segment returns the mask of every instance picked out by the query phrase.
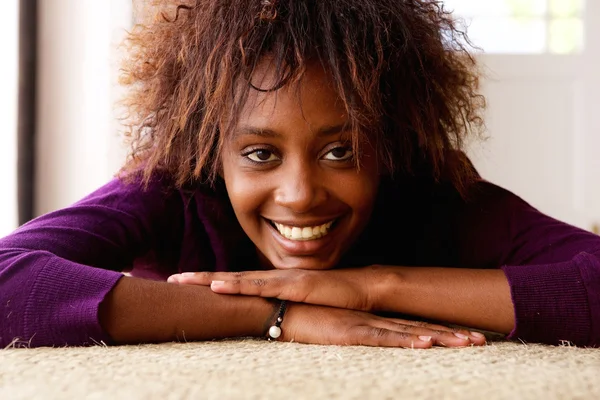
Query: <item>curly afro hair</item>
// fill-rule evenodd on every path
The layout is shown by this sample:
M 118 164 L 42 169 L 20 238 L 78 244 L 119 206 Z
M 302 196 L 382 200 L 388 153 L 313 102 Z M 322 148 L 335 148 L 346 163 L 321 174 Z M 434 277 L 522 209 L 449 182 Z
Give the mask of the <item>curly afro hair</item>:
M 330 74 L 347 111 L 354 147 L 366 140 L 373 144 L 381 163 L 390 174 L 417 175 L 448 182 L 463 196 L 477 175 L 462 150 L 467 136 L 480 134 L 484 125 L 481 117 L 486 101 L 479 93 L 479 70 L 475 59 L 469 50 L 470 42 L 457 23 L 438 0 L 188 0 L 184 1 L 156 0 L 146 6 L 154 16 L 135 26 L 125 42 L 128 55 L 123 65 L 122 83 L 129 87 L 124 103 L 127 108 L 127 135 L 132 147 L 130 158 L 123 171 L 141 171 L 146 182 L 159 170 L 167 173 L 178 187 L 213 181 L 218 177 L 221 148 L 236 120 L 223 124 L 223 115 L 238 116 L 251 87 L 249 80 L 259 61 L 267 55 L 274 58 L 280 84 L 270 90 L 299 80 L 308 63 L 319 62 Z

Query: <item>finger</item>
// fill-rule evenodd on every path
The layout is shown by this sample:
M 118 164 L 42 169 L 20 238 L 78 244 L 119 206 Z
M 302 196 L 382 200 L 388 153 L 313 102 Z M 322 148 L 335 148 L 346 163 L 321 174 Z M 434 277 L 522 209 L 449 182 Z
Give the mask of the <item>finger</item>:
M 400 324 L 389 321 L 376 321 L 373 325 L 383 328 L 400 332 L 403 332 L 421 337 L 426 336 L 430 336 L 434 344 L 436 345 L 448 347 L 462 347 L 469 346 L 474 344 L 467 335 L 448 331 L 436 330 L 417 326 Z
M 290 271 L 248 271 L 232 273 L 215 272 L 206 272 L 184 273 L 171 276 L 168 281 L 173 283 L 186 284 L 192 284 L 210 286 L 213 292 L 221 294 L 235 294 L 266 297 L 305 303 L 326 305 L 334 307 L 347 308 L 354 308 L 352 301 L 356 301 L 356 295 L 350 300 L 344 297 L 338 297 L 330 290 L 333 284 L 317 280 L 313 271 L 288 270 Z
M 215 293 L 228 294 L 236 294 L 274 298 L 302 303 L 308 303 L 319 304 L 318 301 L 325 299 L 329 300 L 332 296 L 329 292 L 325 292 L 314 288 L 313 283 L 312 275 L 308 273 L 295 273 L 292 275 L 285 273 L 288 271 L 281 271 L 281 273 L 268 275 L 260 272 L 243 274 L 244 279 L 234 279 L 221 281 L 215 280 L 211 283 L 211 288 Z
M 241 279 L 249 275 L 245 272 L 209 272 L 203 271 L 201 272 L 187 272 L 171 275 L 167 280 L 167 282 L 174 283 L 197 285 L 202 285 L 209 286 L 213 280 L 222 280 Z
M 222 281 L 212 281 L 210 286 L 213 292 L 223 294 L 237 294 L 255 296 L 274 298 L 277 298 L 281 300 L 290 300 L 294 301 L 297 300 L 290 297 L 282 288 L 280 280 L 276 278 L 268 279 L 257 278 L 255 279 L 242 279 Z
M 167 282 L 172 283 L 184 284 L 199 285 L 209 286 L 213 279 L 212 277 L 213 273 L 207 272 L 185 272 L 180 274 L 175 274 L 168 277 Z
M 444 325 L 431 323 L 423 321 L 417 320 L 411 320 L 398 318 L 378 317 L 387 321 L 391 321 L 400 324 L 404 325 L 408 325 L 422 327 L 437 330 L 441 330 L 450 331 L 453 329 Z
M 454 336 L 462 340 L 468 339 L 472 345 L 481 345 L 486 344 L 486 337 L 482 333 L 470 331 L 468 329 L 445 326 L 426 322 L 391 318 L 384 318 L 383 319 L 397 324 L 422 328 L 439 334 L 433 337 L 439 337 L 445 332 Z M 448 341 L 451 336 L 445 334 L 446 341 Z M 456 342 L 453 339 L 451 343 Z M 423 334 L 429 334 L 428 332 Z
M 355 345 L 373 346 L 382 347 L 396 347 L 422 349 L 431 348 L 433 344 L 432 337 L 415 335 L 405 332 L 401 332 L 380 327 L 370 326 L 355 326 L 347 331 L 344 338 L 342 339 L 344 343 Z

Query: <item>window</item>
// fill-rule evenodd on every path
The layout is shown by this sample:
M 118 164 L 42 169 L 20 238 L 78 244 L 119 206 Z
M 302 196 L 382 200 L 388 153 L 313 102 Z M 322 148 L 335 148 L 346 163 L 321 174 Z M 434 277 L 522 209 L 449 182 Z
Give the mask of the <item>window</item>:
M 487 53 L 538 54 L 548 53 L 553 54 L 576 54 L 582 51 L 584 43 L 583 13 L 586 0 L 444 0 L 445 9 L 454 11 L 455 16 L 465 19 L 468 29 L 468 34 L 473 43 Z

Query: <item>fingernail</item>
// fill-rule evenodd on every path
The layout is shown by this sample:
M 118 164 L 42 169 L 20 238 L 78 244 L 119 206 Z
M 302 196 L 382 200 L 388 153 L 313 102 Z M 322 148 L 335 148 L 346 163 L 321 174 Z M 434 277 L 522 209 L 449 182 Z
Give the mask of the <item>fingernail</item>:
M 179 275 L 171 275 L 173 276 L 169 276 L 167 280 L 168 283 L 179 283 Z
M 194 277 L 196 273 L 194 272 L 184 272 L 180 274 L 182 278 L 183 277 Z
M 463 334 L 456 332 L 455 331 L 454 335 L 459 338 L 463 340 L 468 340 L 469 338 L 469 337 Z
M 471 335 L 476 338 L 485 338 L 485 335 L 479 332 L 470 332 Z
M 418 336 L 418 338 L 422 341 L 427 342 L 431 341 L 432 337 L 430 336 Z
M 224 285 L 225 281 L 212 281 L 211 284 L 211 286 L 215 287 L 222 286 Z

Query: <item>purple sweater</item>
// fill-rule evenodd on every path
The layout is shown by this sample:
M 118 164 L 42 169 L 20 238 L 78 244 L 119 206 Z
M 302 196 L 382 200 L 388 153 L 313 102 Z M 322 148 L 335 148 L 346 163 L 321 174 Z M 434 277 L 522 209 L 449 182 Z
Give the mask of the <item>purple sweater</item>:
M 79 345 L 110 341 L 98 322 L 99 303 L 128 269 L 135 276 L 161 280 L 173 273 L 204 270 L 233 271 L 259 269 L 254 247 L 237 222 L 223 188 L 211 189 L 204 187 L 191 191 L 169 189 L 165 183 L 157 179 L 146 190 L 114 180 L 72 206 L 37 218 L 0 240 L 0 349 L 17 339 L 35 346 L 54 345 Z M 450 187 L 413 180 L 400 182 L 382 181 L 374 213 L 370 223 L 351 251 L 341 260 L 340 268 L 376 264 L 411 266 L 440 266 L 460 268 L 502 268 L 509 280 L 516 317 L 516 328 L 508 337 L 553 344 L 566 340 L 582 345 L 600 345 L 600 237 L 544 215 L 510 192 L 484 181 L 475 185 L 469 202 L 464 202 Z

